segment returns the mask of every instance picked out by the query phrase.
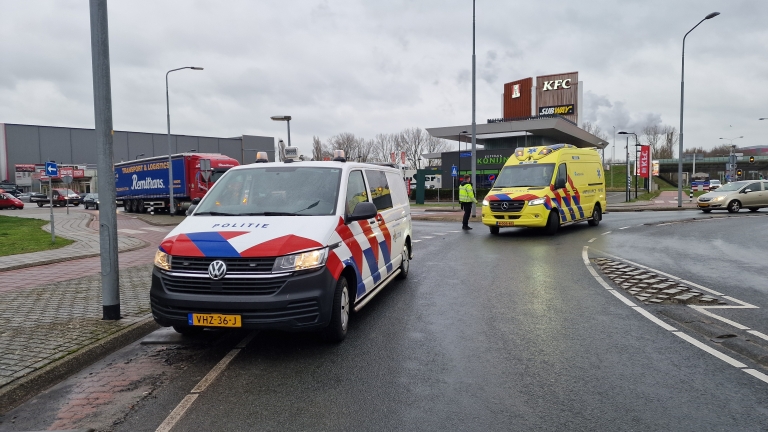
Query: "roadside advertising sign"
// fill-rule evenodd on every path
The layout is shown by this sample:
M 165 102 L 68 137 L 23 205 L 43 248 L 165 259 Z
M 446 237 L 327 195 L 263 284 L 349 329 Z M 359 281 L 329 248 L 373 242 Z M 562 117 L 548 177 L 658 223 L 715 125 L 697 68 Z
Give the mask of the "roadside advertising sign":
M 74 169 L 73 172 L 73 177 L 76 178 L 83 178 L 84 176 L 84 169 Z
M 659 160 L 653 160 L 652 163 L 652 175 L 654 176 L 658 176 L 659 174 Z
M 15 171 L 18 172 L 30 172 L 34 173 L 35 171 L 35 165 L 33 164 L 15 164 Z
M 640 177 L 645 178 L 649 178 L 650 166 L 650 146 L 644 145 L 640 149 L 639 172 Z
M 74 176 L 74 169 L 70 167 L 63 167 L 59 168 L 59 176 Z
M 401 151 L 400 155 L 401 159 L 401 164 L 404 165 L 406 164 L 406 153 L 405 151 Z

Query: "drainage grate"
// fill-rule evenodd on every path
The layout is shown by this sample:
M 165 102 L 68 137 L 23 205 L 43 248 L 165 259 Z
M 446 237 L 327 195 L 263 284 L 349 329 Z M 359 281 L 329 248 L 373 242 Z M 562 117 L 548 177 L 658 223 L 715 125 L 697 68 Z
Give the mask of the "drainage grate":
M 617 285 L 626 291 L 638 300 L 646 304 L 680 304 L 703 305 L 728 304 L 712 294 L 705 294 L 679 282 L 657 274 L 619 261 L 603 258 L 598 258 L 593 260 L 597 267 Z

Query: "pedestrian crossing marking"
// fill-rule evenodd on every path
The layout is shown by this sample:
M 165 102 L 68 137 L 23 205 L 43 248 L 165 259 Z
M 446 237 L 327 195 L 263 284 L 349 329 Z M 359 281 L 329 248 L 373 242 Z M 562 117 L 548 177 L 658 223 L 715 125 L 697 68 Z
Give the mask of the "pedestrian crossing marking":
M 158 227 L 145 227 L 141 229 L 148 230 L 159 232 L 166 232 L 170 231 L 170 228 Z
M 145 234 L 145 232 L 143 231 L 128 229 L 119 229 L 116 231 L 122 232 L 128 234 Z

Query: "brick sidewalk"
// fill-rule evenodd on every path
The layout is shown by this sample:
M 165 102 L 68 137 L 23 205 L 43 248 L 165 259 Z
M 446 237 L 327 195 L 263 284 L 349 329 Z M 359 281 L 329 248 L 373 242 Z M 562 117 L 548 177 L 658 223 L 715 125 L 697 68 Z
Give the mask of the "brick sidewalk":
M 4 271 L 36 265 L 72 260 L 79 258 L 100 255 L 98 230 L 88 228 L 92 217 L 90 213 L 77 211 L 69 214 L 57 214 L 54 221 L 55 225 L 55 235 L 76 241 L 72 244 L 58 249 L 0 257 L 0 271 Z M 147 246 L 146 242 L 138 238 L 125 235 L 118 235 L 118 251 L 133 250 Z M 17 217 L 33 218 L 44 220 L 49 220 L 49 215 L 41 213 L 13 215 Z M 44 230 L 50 232 L 50 224 L 43 226 Z
M 102 321 L 101 280 L 99 274 L 22 290 L 0 293 L 0 390 L 17 380 L 141 320 L 149 317 L 149 286 L 151 282 L 151 264 L 122 269 L 120 276 L 120 299 L 122 320 L 116 321 Z

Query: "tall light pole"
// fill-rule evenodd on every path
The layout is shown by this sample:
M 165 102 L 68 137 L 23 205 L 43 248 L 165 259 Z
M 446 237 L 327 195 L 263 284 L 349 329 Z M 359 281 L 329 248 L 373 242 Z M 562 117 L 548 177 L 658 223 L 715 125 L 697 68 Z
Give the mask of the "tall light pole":
M 275 121 L 286 121 L 287 123 L 287 131 L 288 147 L 292 146 L 291 145 L 290 132 L 290 120 L 293 118 L 290 116 L 272 116 L 271 119 Z
M 631 194 L 630 165 L 628 144 L 628 138 L 627 136 L 626 153 L 626 164 L 627 176 L 626 197 L 626 201 L 629 202 L 631 198 Z M 634 135 L 636 143 L 636 148 L 638 144 L 638 138 L 636 134 L 632 132 L 620 131 L 619 130 L 618 134 L 629 135 Z M 634 163 L 637 164 L 637 162 Z
M 685 40 L 688 34 L 701 24 L 705 20 L 713 18 L 719 15 L 719 12 L 714 12 L 709 14 L 686 33 L 683 39 L 682 50 L 681 86 L 680 116 L 679 147 L 678 170 L 678 208 L 682 208 L 682 178 L 683 164 L 682 160 L 683 154 L 683 120 L 684 98 L 684 58 Z
M 169 212 L 170 216 L 174 216 L 175 211 L 174 200 L 174 188 L 172 168 L 172 151 L 171 146 L 170 123 L 169 102 L 168 77 L 169 73 L 176 71 L 185 69 L 198 70 L 203 70 L 203 67 L 193 67 L 185 67 L 169 70 L 166 74 L 166 94 L 167 116 L 167 131 L 168 153 L 168 159 L 169 167 L 168 165 L 169 183 Z
M 472 175 L 471 182 L 472 180 L 474 190 L 477 191 L 478 185 L 476 179 L 476 66 L 475 43 L 475 0 L 473 0 L 473 13 L 472 60 L 472 144 L 471 167 Z M 473 202 L 471 211 L 472 217 L 476 217 L 476 206 Z

